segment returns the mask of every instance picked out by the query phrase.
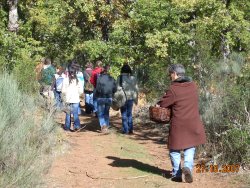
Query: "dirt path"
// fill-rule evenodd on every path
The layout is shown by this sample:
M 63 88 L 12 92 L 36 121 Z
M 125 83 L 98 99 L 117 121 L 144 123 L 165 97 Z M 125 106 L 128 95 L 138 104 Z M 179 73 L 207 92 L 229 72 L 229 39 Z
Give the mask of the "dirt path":
M 67 152 L 55 160 L 47 176 L 47 187 L 56 188 L 87 188 L 91 187 L 112 188 L 112 187 L 119 188 L 138 188 L 143 187 L 147 188 L 156 187 L 188 187 L 216 188 L 231 187 L 244 187 L 234 180 L 236 175 L 225 176 L 221 173 L 214 174 L 208 173 L 199 174 L 194 172 L 194 181 L 192 184 L 172 182 L 161 174 L 167 174 L 168 178 L 171 168 L 171 164 L 168 155 L 168 151 L 165 142 L 165 137 L 162 137 L 158 130 L 151 127 L 135 125 L 135 131 L 134 135 L 123 135 L 119 133 L 121 125 L 120 118 L 112 113 L 111 123 L 112 127 L 109 135 L 102 135 L 99 131 L 98 120 L 90 116 L 81 116 L 81 124 L 86 127 L 79 132 L 65 132 L 67 142 L 68 142 Z M 64 120 L 63 114 L 60 115 L 57 122 L 63 124 Z

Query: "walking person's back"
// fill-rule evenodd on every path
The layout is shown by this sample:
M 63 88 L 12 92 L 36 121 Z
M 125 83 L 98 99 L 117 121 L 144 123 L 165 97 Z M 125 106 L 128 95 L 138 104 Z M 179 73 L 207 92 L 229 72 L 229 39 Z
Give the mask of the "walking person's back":
M 43 68 L 41 72 L 41 77 L 39 81 L 40 85 L 41 85 L 40 92 L 46 99 L 46 104 L 47 108 L 50 108 L 51 105 L 53 105 L 54 93 L 52 87 L 51 88 L 54 79 L 54 75 L 56 72 L 55 68 L 51 65 L 51 60 L 48 58 L 46 58 L 44 62 Z
M 92 63 L 87 63 L 85 67 L 86 67 L 85 71 L 83 73 L 85 82 L 84 87 L 85 85 L 84 89 L 85 97 L 85 111 L 87 114 L 91 114 L 92 113 L 94 109 L 93 100 L 93 95 L 94 87 L 90 82 L 90 77 L 91 79 L 93 69 L 91 68 L 93 67 Z
M 120 107 L 122 118 L 122 133 L 125 134 L 132 134 L 133 132 L 133 117 L 132 113 L 133 109 L 133 105 L 134 103 L 137 104 L 138 102 L 138 88 L 137 81 L 136 77 L 132 75 L 132 70 L 128 64 L 125 64 L 121 69 L 121 75 L 118 77 L 117 82 L 117 86 L 121 86 L 123 90 L 125 93 L 125 103 Z
M 195 147 L 205 143 L 206 139 L 204 127 L 200 118 L 198 103 L 198 91 L 196 85 L 190 78 L 185 76 L 185 71 L 184 67 L 180 64 L 174 64 L 169 67 L 169 75 L 172 81 L 171 85 L 165 94 L 158 103 L 161 107 L 166 108 L 172 108 L 172 114 L 169 133 L 168 144 L 170 152 L 169 153 L 173 168 L 172 173 L 172 180 L 180 182 L 182 181 L 182 174 L 184 174 L 185 181 L 189 183 L 193 181 L 192 173 L 194 156 L 195 152 Z M 184 166 L 185 167 L 181 168 L 181 150 L 184 150 Z
M 98 117 L 102 133 L 103 132 L 107 132 L 108 127 L 110 127 L 109 118 L 109 112 L 112 101 L 112 97 L 116 90 L 116 83 L 113 77 L 112 77 L 108 74 L 109 68 L 109 66 L 105 66 L 103 70 L 99 76 L 98 77 L 96 85 L 96 91 L 95 95 L 97 100 L 97 109 Z
M 74 130 L 76 130 L 80 129 L 80 122 L 78 114 L 79 103 L 80 101 L 80 96 L 83 92 L 83 87 L 79 80 L 77 78 L 75 69 L 70 68 L 68 73 L 68 77 L 66 77 L 63 81 L 62 93 L 64 102 L 70 106 L 70 111 L 66 111 L 65 124 L 64 128 L 66 131 L 70 130 L 71 124 L 71 114 L 73 114 L 74 122 Z
M 102 63 L 101 61 L 97 61 L 96 63 L 96 67 L 95 68 L 92 72 L 90 79 L 90 83 L 94 86 L 93 97 L 93 107 L 94 105 L 93 113 L 94 111 L 96 118 L 97 116 L 97 110 L 98 106 L 96 96 L 95 97 L 96 89 L 96 85 L 98 76 L 99 76 L 103 69 L 102 67 Z
M 48 58 L 46 58 L 44 62 L 43 68 L 41 72 L 41 79 L 38 81 L 44 86 L 51 86 L 51 85 L 53 81 L 54 75 L 56 72 L 55 68 L 51 65 L 51 60 Z

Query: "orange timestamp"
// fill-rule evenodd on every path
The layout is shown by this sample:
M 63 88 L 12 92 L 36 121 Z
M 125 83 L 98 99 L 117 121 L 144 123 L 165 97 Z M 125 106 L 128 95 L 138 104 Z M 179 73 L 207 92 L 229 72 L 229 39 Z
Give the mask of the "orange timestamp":
M 196 169 L 196 173 L 208 173 L 206 172 L 215 173 L 235 173 L 239 172 L 240 166 L 239 164 L 233 164 L 231 165 L 227 164 L 219 166 L 220 165 L 211 165 L 207 166 L 204 164 L 197 164 L 195 165 Z

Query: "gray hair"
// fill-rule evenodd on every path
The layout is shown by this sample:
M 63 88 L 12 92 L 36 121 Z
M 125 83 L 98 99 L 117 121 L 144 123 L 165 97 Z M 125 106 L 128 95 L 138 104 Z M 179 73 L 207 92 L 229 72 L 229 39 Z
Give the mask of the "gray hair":
M 168 69 L 169 73 L 171 73 L 175 72 L 177 75 L 178 76 L 182 76 L 180 77 L 185 76 L 185 69 L 183 65 L 181 64 L 173 64 L 171 65 L 170 65 Z

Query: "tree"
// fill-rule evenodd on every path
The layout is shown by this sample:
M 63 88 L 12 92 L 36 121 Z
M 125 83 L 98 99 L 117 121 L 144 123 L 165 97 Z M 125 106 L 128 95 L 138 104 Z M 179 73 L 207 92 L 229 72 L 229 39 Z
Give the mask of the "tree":
M 17 32 L 19 28 L 18 19 L 18 12 L 17 8 L 18 4 L 18 0 L 7 0 L 7 1 L 9 8 L 9 18 L 8 27 L 9 31 L 13 32 Z

